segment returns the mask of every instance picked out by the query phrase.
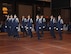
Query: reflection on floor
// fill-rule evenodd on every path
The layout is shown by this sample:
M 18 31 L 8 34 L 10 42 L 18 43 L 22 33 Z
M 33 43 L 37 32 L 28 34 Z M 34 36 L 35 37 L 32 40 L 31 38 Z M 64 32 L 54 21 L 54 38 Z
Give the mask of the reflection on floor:
M 59 40 L 58 34 L 56 31 L 56 37 L 58 38 L 54 39 L 52 38 L 49 32 L 45 32 L 44 36 L 40 38 L 42 39 L 40 40 L 38 40 L 37 37 L 36 33 L 33 33 L 33 36 L 35 37 L 31 38 L 29 36 L 25 37 L 24 38 L 21 32 L 20 34 L 20 38 L 18 38 L 8 37 L 6 33 L 0 33 L 0 54 L 71 54 L 71 34 L 66 32 L 63 32 L 62 36 L 63 34 L 63 40 Z

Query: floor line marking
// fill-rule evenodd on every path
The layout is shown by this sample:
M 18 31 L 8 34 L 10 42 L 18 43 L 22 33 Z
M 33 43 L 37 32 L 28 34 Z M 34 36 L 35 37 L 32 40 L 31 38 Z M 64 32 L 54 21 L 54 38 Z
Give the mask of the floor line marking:
M 66 48 L 54 45 L 49 45 L 49 46 L 57 48 L 66 50 L 70 50 L 71 52 L 71 49 Z
M 30 48 L 26 47 L 23 48 L 36 52 L 40 54 L 45 54 L 41 52 Z

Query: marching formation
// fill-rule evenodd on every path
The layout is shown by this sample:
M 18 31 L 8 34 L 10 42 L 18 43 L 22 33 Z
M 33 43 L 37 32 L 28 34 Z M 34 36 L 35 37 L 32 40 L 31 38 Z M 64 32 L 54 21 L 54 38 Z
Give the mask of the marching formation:
M 21 20 L 19 23 L 19 18 L 15 15 L 7 15 L 7 18 L 5 23 L 5 27 L 6 31 L 8 34 L 8 36 L 11 36 L 19 38 L 20 37 L 18 31 L 19 33 L 18 28 L 19 30 L 19 26 L 20 24 L 20 29 L 22 33 L 23 31 L 23 35 L 26 36 L 30 36 L 31 39 L 33 36 L 32 31 L 33 33 L 33 29 L 36 33 L 39 41 L 41 38 L 41 36 L 42 38 L 44 34 L 44 30 L 49 31 L 50 31 L 51 36 L 55 39 L 56 38 L 55 31 L 56 29 L 58 31 L 59 35 L 60 38 L 58 39 L 62 40 L 62 32 L 63 28 L 62 30 L 63 26 L 63 20 L 60 15 L 57 17 L 57 21 L 56 18 L 52 15 L 51 17 L 50 15 L 50 20 L 48 24 L 46 21 L 46 20 L 43 15 L 39 16 L 40 15 L 36 15 L 36 18 L 34 19 L 36 19 L 34 23 L 30 15 L 26 16 L 28 17 L 23 16 L 22 15 Z

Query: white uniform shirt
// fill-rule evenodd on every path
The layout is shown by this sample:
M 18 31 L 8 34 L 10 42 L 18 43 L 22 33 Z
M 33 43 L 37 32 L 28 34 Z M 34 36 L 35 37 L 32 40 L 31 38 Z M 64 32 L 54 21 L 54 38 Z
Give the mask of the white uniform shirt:
M 30 23 L 34 23 L 33 22 L 32 18 L 28 18 L 28 22 L 30 19 Z
M 9 20 L 9 18 L 5 19 L 8 20 Z
M 46 22 L 46 20 L 47 19 L 43 18 L 43 22 Z
M 14 18 L 9 18 L 9 20 L 12 20 Z
M 60 20 L 60 23 L 63 24 L 63 19 L 59 19 L 58 18 L 58 22 Z
M 36 22 L 37 22 L 39 18 L 36 18 Z
M 62 18 L 60 22 L 61 22 L 62 25 L 63 23 L 63 19 Z
M 27 19 L 26 18 L 22 18 L 22 22 L 24 19 L 24 22 L 27 22 Z
M 39 18 L 39 23 L 42 23 L 42 18 Z
M 15 18 L 12 18 L 12 22 L 13 22 Z
M 19 19 L 17 18 L 16 17 L 16 22 L 20 23 L 19 22 Z
M 33 23 L 33 21 L 34 20 L 30 19 L 31 23 Z
M 53 23 L 56 23 L 56 21 L 54 17 L 53 19 Z
M 53 21 L 53 23 L 57 23 L 56 22 L 55 18 L 51 18 L 50 21 L 54 20 Z

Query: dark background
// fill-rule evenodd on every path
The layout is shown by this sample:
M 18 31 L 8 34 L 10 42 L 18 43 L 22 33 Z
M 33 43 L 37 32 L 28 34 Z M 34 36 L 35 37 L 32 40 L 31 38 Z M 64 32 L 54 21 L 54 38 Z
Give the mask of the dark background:
M 51 4 L 52 6 L 52 8 L 70 8 L 70 2 L 71 4 L 70 0 L 52 0 Z

